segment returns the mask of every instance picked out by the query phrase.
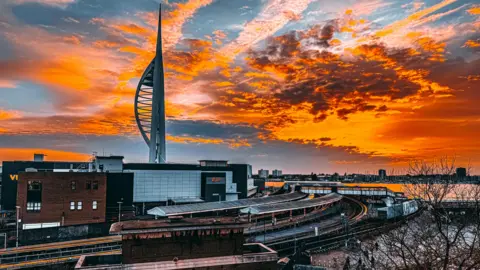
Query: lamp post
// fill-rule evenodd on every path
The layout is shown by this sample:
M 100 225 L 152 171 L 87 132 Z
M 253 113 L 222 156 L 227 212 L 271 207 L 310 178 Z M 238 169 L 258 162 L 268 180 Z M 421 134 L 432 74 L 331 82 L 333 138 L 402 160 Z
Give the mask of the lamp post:
M 221 202 L 221 195 L 218 193 L 213 193 L 212 196 L 218 196 L 218 202 Z M 216 211 L 217 217 L 219 215 L 219 211 Z
M 264 239 L 263 244 L 265 244 L 266 240 L 266 219 L 264 216 L 264 220 L 263 218 L 264 222 L 263 226 L 264 224 L 263 228 L 264 226 L 264 232 L 263 236 L 264 234 Z
M 118 222 L 122 221 L 121 220 L 121 206 L 123 202 L 121 201 L 116 202 L 119 204 L 119 209 L 118 218 Z
M 345 213 L 341 213 L 341 218 L 343 225 L 344 223 L 345 237 L 345 247 L 349 246 L 348 245 L 348 226 L 347 228 L 348 224 L 345 216 Z
M 21 208 L 20 206 L 16 206 L 16 248 L 18 248 L 19 244 L 19 209 Z
M 297 234 L 296 230 L 298 223 L 297 225 L 297 221 L 295 221 L 294 226 L 295 239 L 294 244 L 294 255 L 296 258 L 297 254 L 296 256 L 297 250 Z

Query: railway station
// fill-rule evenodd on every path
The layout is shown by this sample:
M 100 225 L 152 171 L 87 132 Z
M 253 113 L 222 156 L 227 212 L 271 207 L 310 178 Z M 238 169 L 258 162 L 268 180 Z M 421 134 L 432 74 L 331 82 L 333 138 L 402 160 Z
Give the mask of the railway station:
M 238 212 L 238 209 L 259 205 L 268 205 L 300 200 L 305 198 L 309 195 L 307 194 L 296 192 L 272 196 L 267 196 L 258 198 L 240 199 L 235 201 L 217 202 L 213 202 L 197 204 L 163 206 L 155 207 L 147 211 L 148 214 L 158 217 L 176 216 L 183 215 L 189 215 L 205 213 L 209 213 L 221 211 L 226 212 L 224 211 Z

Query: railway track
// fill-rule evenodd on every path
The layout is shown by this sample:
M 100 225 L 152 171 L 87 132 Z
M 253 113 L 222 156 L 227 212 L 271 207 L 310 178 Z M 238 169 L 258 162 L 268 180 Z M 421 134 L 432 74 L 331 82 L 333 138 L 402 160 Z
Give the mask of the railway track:
M 303 245 L 304 250 L 311 254 L 320 253 L 324 251 L 339 248 L 345 244 L 345 240 L 357 237 L 380 234 L 395 228 L 402 224 L 406 221 L 414 218 L 421 214 L 421 209 L 414 214 L 402 219 L 394 221 L 375 222 L 366 224 L 359 224 L 351 227 L 350 231 L 347 235 L 343 229 L 343 228 L 333 232 L 334 233 L 322 238 L 322 236 L 315 236 L 305 237 L 300 240 L 298 239 Z M 290 255 L 294 249 L 292 246 L 284 246 L 276 249 L 277 252 L 282 255 Z
M 15 248 L 0 252 L 0 269 L 5 268 L 11 269 L 16 268 L 32 267 L 32 265 L 41 264 L 48 262 L 62 261 L 77 260 L 81 255 L 90 254 L 101 254 L 113 252 L 119 252 L 121 249 L 121 237 L 117 236 L 112 236 L 110 237 L 105 237 L 71 241 L 65 242 L 50 243 L 42 245 L 38 245 Z
M 117 236 L 106 237 L 45 244 L 42 245 L 28 246 L 10 249 L 5 251 L 0 251 L 0 269 L 17 269 L 56 264 L 74 262 L 82 255 L 101 254 L 120 254 L 121 250 L 121 238 Z M 348 216 L 348 224 L 353 225 L 360 221 L 365 215 L 368 209 L 364 204 L 354 199 L 345 197 L 346 200 L 349 200 L 354 209 Z M 273 247 L 279 247 L 279 253 L 286 251 L 291 248 L 293 239 L 285 239 L 267 244 Z M 321 228 L 323 236 L 331 233 L 342 229 L 344 225 L 339 223 L 329 225 Z M 296 241 L 306 241 L 312 237 L 310 232 L 297 238 Z M 318 237 L 312 236 L 318 239 Z
M 280 239 L 276 241 L 269 242 L 265 243 L 271 248 L 275 250 L 280 254 L 284 254 L 295 249 L 297 243 L 304 243 L 304 245 L 314 245 L 324 240 L 320 240 L 318 239 L 332 234 L 337 235 L 344 231 L 345 225 L 342 221 L 341 221 L 318 228 L 321 233 L 316 237 L 313 232 L 309 232 L 302 235 L 296 235 L 295 239 L 290 236 L 286 239 Z M 368 209 L 366 205 L 355 199 L 345 197 L 345 199 L 350 201 L 350 204 L 354 206 L 355 211 L 354 211 L 347 216 L 348 226 L 351 227 L 360 222 L 367 213 Z
M 0 269 L 19 269 L 35 267 L 47 266 L 56 264 L 73 263 L 77 261 L 83 255 L 106 255 L 121 254 L 121 249 L 113 249 L 113 250 L 98 252 L 89 253 L 85 253 L 78 255 L 66 256 L 47 259 L 42 259 L 27 261 L 16 263 L 5 263 L 0 264 Z

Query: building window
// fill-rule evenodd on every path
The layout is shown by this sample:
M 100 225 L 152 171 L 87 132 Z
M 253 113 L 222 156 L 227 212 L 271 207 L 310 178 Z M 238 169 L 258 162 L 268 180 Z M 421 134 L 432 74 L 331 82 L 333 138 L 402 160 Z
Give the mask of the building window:
M 82 203 L 80 200 L 77 204 L 77 210 L 82 210 Z
M 70 204 L 70 210 L 75 210 L 75 202 L 71 201 Z
M 39 212 L 41 209 L 41 202 L 27 202 L 27 211 L 32 212 Z
M 93 183 L 92 187 L 94 190 L 98 190 L 98 181 L 93 181 Z
M 72 190 L 76 190 L 76 181 L 72 181 L 71 184 L 71 188 Z
M 98 205 L 97 206 L 97 201 L 93 201 L 92 205 L 92 209 L 95 210 L 97 209 Z
M 91 189 L 91 181 L 87 181 L 86 184 L 86 189 L 89 190 Z
M 37 181 L 28 181 L 28 190 L 31 191 L 40 191 L 41 189 L 41 182 Z

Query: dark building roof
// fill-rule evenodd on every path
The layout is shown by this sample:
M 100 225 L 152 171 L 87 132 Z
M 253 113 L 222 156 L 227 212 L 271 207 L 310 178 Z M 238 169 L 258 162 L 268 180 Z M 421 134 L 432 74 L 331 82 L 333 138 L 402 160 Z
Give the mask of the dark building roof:
M 166 206 L 156 207 L 152 209 L 148 210 L 148 214 L 158 216 L 170 216 L 183 215 L 197 213 L 202 213 L 209 212 L 243 208 L 258 205 L 268 204 L 272 204 L 289 201 L 298 200 L 306 197 L 308 195 L 303 193 L 295 192 L 296 193 L 291 193 L 279 195 L 263 197 L 259 198 L 243 199 L 232 201 L 213 202 L 196 204 L 182 205 Z
M 250 213 L 255 215 L 259 214 L 263 214 L 279 212 L 291 210 L 302 209 L 314 207 L 321 206 L 329 204 L 340 201 L 344 197 L 336 193 L 331 193 L 322 197 L 316 198 L 309 200 L 304 200 L 274 204 L 260 205 L 248 207 L 241 210 L 242 213 Z
M 113 159 L 117 160 L 119 159 L 123 160 L 124 158 L 124 156 L 95 156 L 95 158 L 100 159 Z
M 247 164 L 227 164 L 227 166 L 202 166 L 199 164 L 187 164 L 165 163 L 123 163 L 123 170 L 200 170 L 207 171 L 205 170 L 220 171 L 230 171 L 237 167 L 247 166 Z
M 275 265 L 278 259 L 278 255 L 276 251 L 260 243 L 243 244 L 243 249 L 248 252 L 242 255 L 199 258 L 164 261 L 129 264 L 122 264 L 121 255 L 117 254 L 111 255 L 82 255 L 76 264 L 75 269 L 87 269 L 91 270 L 96 269 L 137 269 L 141 270 L 160 269 L 167 269 L 171 270 L 178 269 L 215 269 L 219 268 L 226 269 L 244 269 L 248 268 L 253 269 L 276 269 Z

